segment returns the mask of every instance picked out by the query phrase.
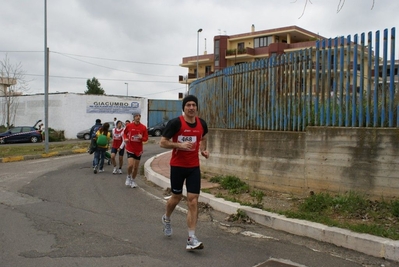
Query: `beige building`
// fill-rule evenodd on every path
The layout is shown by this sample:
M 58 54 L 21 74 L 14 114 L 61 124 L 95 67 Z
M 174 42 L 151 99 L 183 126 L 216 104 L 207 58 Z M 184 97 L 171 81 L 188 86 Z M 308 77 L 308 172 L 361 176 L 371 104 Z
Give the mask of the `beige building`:
M 266 30 L 256 31 L 254 25 L 251 25 L 251 32 L 227 36 L 228 35 L 219 35 L 214 37 L 214 53 L 210 54 L 204 53 L 203 55 L 184 57 L 180 66 L 188 68 L 188 74 L 185 76 L 179 76 L 179 82 L 183 84 L 189 84 L 196 79 L 198 70 L 198 78 L 202 78 L 227 67 L 250 62 L 275 55 L 278 55 L 311 47 L 315 47 L 316 41 L 319 40 L 320 36 L 297 26 L 291 26 Z
M 363 85 L 367 84 L 369 78 L 374 84 L 374 51 L 369 50 L 368 43 L 359 41 L 357 43 L 343 37 L 338 37 L 335 39 L 331 39 L 331 46 L 326 43 L 330 40 L 317 34 L 296 26 L 291 26 L 266 30 L 256 31 L 253 24 L 250 32 L 228 36 L 226 35 L 219 35 L 214 37 L 214 53 L 184 57 L 180 66 L 188 69 L 188 74 L 179 76 L 179 83 L 188 85 L 197 79 L 197 70 L 199 79 L 212 74 L 225 68 L 234 66 L 245 63 L 250 63 L 258 60 L 289 53 L 303 51 L 312 47 L 312 53 L 310 57 L 306 57 L 308 61 L 307 67 L 309 71 L 306 76 L 300 78 L 296 78 L 295 83 L 301 85 L 305 83 L 311 85 L 311 89 L 314 93 L 317 87 L 316 80 L 316 63 L 318 67 L 331 80 L 323 79 L 319 84 L 319 90 L 321 87 L 326 94 L 334 89 L 332 89 L 333 84 L 341 83 L 341 87 L 345 87 L 346 81 L 342 80 L 342 77 L 350 77 L 349 82 L 348 92 L 352 92 L 355 87 L 359 90 L 359 85 L 363 76 Z M 321 40 L 325 40 L 323 48 L 323 42 L 320 42 L 320 47 L 316 49 L 316 43 Z M 367 77 L 369 66 L 371 66 L 371 77 Z M 379 80 L 381 80 L 382 74 L 382 67 L 380 67 L 379 74 Z M 315 50 L 319 50 L 318 55 Z M 355 60 L 355 50 L 357 55 Z M 334 60 L 336 64 L 334 69 Z M 343 76 L 339 75 L 343 72 Z

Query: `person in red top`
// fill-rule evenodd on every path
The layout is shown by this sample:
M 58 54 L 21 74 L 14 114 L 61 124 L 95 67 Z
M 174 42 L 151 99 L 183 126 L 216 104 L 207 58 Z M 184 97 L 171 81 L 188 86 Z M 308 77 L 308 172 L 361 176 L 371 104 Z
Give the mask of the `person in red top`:
M 186 245 L 186 250 L 201 249 L 205 246 L 199 241 L 195 235 L 198 213 L 198 201 L 201 185 L 201 176 L 199 164 L 199 153 L 206 158 L 210 157 L 207 148 L 207 136 L 208 130 L 206 122 L 197 116 L 197 111 L 198 99 L 192 95 L 188 95 L 183 100 L 181 105 L 185 114 L 169 121 L 163 132 L 159 145 L 163 148 L 173 149 L 170 164 L 170 179 L 172 195 L 168 200 L 166 204 L 166 211 L 162 218 L 162 222 L 164 226 L 164 233 L 167 237 L 172 235 L 171 221 L 170 218 L 175 208 L 182 199 L 183 187 L 184 182 L 186 183 L 188 212 L 187 214 L 188 237 Z
M 116 173 L 122 174 L 122 170 L 124 151 L 124 147 L 125 143 L 123 141 L 123 136 L 124 128 L 122 127 L 122 123 L 119 119 L 116 123 L 116 127 L 112 129 L 112 138 L 111 157 L 111 161 L 114 167 L 113 172 L 113 174 L 118 174 Z M 116 159 L 115 159 L 117 152 L 119 156 L 119 169 L 117 169 Z
M 126 125 L 123 135 L 124 136 L 125 148 L 127 155 L 128 161 L 127 176 L 125 184 L 126 186 L 130 186 L 131 188 L 135 188 L 138 186 L 135 182 L 142 153 L 143 153 L 143 142 L 148 142 L 148 136 L 147 127 L 140 122 L 141 116 L 142 115 L 139 112 L 133 113 L 133 122 Z

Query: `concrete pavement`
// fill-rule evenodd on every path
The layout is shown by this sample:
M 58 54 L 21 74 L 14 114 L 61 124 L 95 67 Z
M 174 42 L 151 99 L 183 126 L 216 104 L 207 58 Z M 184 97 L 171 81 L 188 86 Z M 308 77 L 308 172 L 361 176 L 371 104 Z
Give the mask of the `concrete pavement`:
M 229 214 L 237 213 L 238 209 L 245 211 L 248 216 L 259 224 L 278 230 L 284 231 L 289 233 L 314 239 L 350 249 L 369 255 L 376 257 L 383 258 L 399 262 L 399 241 L 395 241 L 390 239 L 374 236 L 367 234 L 360 234 L 347 230 L 302 220 L 286 218 L 285 216 L 276 214 L 247 206 L 241 206 L 240 204 L 231 202 L 214 196 L 207 193 L 201 192 L 200 197 L 200 201 L 209 204 L 214 209 Z M 164 189 L 170 187 L 169 176 L 169 163 L 171 155 L 170 151 L 157 155 L 147 161 L 144 166 L 146 178 Z M 216 185 L 202 179 L 202 188 L 208 188 L 213 187 Z

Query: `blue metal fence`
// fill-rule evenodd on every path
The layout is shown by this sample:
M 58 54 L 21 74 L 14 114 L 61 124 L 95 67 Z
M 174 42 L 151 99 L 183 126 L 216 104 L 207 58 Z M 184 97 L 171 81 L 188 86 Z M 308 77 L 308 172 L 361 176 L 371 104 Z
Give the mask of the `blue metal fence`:
M 147 122 L 148 127 L 151 127 L 162 122 L 164 122 L 179 116 L 182 114 L 182 101 L 180 100 L 150 100 L 152 99 L 148 100 L 148 124 Z
M 206 120 L 211 128 L 263 130 L 304 131 L 308 125 L 323 126 L 358 127 L 399 127 L 398 90 L 398 66 L 395 62 L 395 28 L 391 28 L 390 35 L 388 29 L 384 29 L 382 41 L 380 38 L 380 31 L 372 33 L 358 35 L 342 37 L 317 41 L 314 47 L 227 68 L 190 84 L 190 93 L 199 96 L 199 115 Z

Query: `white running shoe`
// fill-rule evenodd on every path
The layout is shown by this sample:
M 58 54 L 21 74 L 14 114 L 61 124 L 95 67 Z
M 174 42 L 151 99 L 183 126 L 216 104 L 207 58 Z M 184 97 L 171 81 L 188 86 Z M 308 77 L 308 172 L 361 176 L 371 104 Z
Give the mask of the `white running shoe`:
M 188 238 L 186 246 L 186 250 L 203 249 L 204 247 L 203 243 L 198 240 L 196 236 L 193 236 Z
M 112 173 L 114 174 L 117 174 L 117 168 L 115 166 Z
M 118 170 L 118 174 L 122 174 L 123 173 L 120 167 Z
M 162 217 L 163 229 L 163 231 L 165 236 L 170 237 L 172 235 L 173 231 L 172 232 L 171 222 L 170 220 L 166 220 L 166 216 L 164 214 Z
M 134 180 L 133 178 L 131 181 L 131 188 L 136 188 L 137 186 L 137 185 Z
M 99 171 L 100 173 L 104 172 L 104 169 L 100 169 Z
M 125 183 L 126 186 L 131 186 L 131 180 L 132 180 L 130 176 L 127 176 Z
M 98 166 L 96 165 L 93 169 L 94 174 L 97 174 L 98 170 Z

